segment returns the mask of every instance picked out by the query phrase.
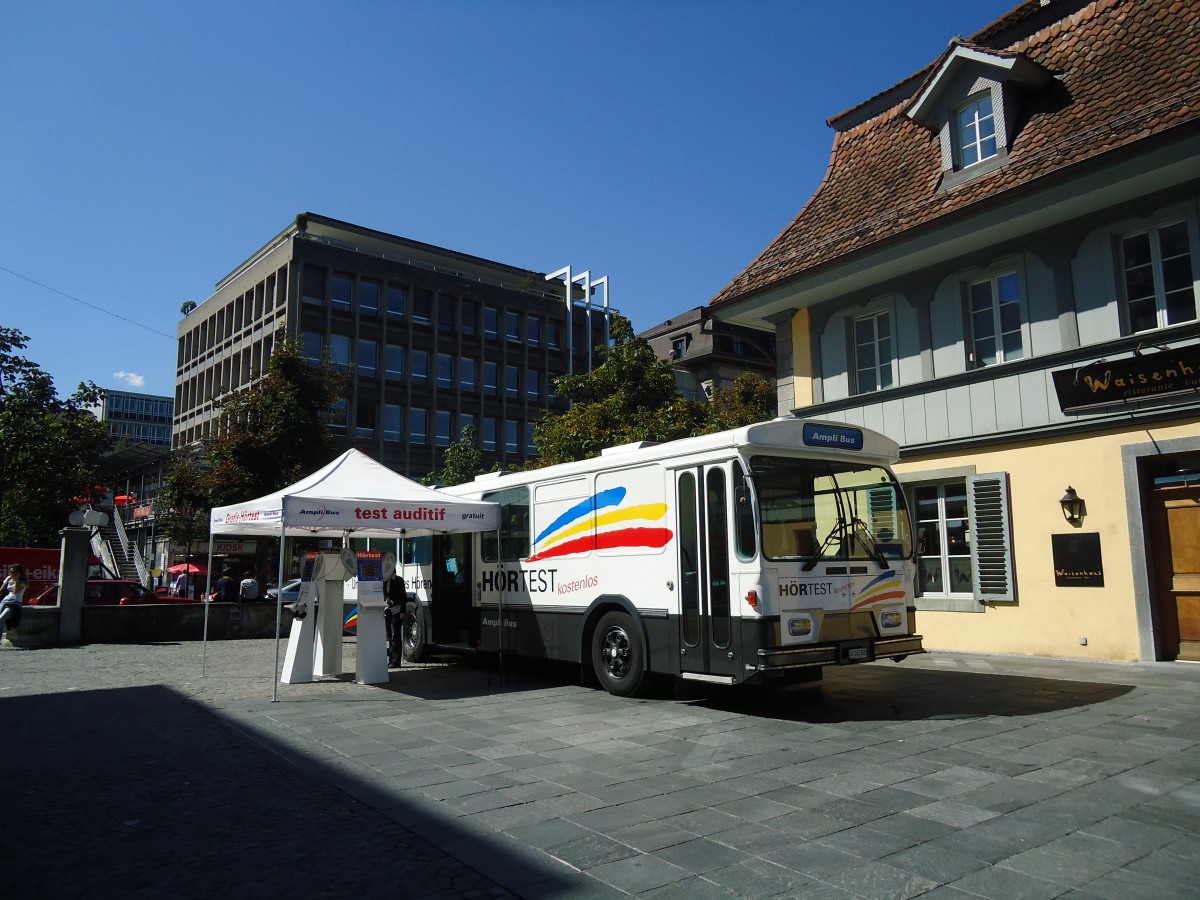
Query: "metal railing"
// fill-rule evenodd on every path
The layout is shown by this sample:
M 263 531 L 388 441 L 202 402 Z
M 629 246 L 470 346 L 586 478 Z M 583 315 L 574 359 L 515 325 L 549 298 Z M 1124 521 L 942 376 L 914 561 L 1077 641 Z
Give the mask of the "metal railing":
M 114 556 L 110 546 L 98 529 L 93 529 L 90 538 L 90 545 L 94 554 L 101 559 L 102 565 L 113 577 L 120 577 L 120 568 Z
M 137 547 L 129 539 L 125 530 L 120 512 L 114 508 L 113 520 L 125 560 L 132 560 L 137 572 L 139 582 L 146 587 L 151 586 L 151 579 L 149 569 Z

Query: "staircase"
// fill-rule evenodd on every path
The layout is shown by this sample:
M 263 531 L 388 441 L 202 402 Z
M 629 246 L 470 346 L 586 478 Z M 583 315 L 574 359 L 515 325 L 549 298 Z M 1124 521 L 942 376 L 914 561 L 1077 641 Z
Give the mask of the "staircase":
M 99 537 L 109 548 L 109 554 L 99 554 L 106 563 L 115 566 L 116 577 L 144 584 L 146 583 L 140 571 L 144 565 L 139 566 L 140 556 L 136 548 L 124 539 L 123 529 L 118 526 L 115 517 L 120 514 L 115 510 L 110 510 L 108 524 L 98 527 Z

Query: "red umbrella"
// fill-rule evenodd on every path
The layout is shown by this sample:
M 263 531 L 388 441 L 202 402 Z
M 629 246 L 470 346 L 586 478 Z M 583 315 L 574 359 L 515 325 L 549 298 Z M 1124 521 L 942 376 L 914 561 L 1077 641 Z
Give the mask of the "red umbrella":
M 190 575 L 195 574 L 205 574 L 205 568 L 191 563 L 179 563 L 167 568 L 166 571 L 168 574 L 175 575 L 185 572 Z
M 120 506 L 131 505 L 137 502 L 137 497 L 133 495 L 117 495 L 114 499 L 114 506 Z

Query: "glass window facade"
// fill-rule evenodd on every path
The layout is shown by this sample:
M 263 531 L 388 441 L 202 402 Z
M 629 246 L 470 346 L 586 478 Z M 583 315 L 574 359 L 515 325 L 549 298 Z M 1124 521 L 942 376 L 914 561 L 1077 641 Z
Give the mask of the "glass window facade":
M 334 273 L 331 282 L 330 304 L 333 309 L 338 310 L 349 311 L 352 306 L 353 278 L 348 275 L 340 273 Z
M 410 351 L 411 367 L 411 379 L 414 384 L 424 384 L 428 383 L 429 377 L 429 353 L 424 350 L 414 349 Z
M 390 319 L 403 319 L 407 311 L 407 291 L 406 287 L 399 285 L 389 284 L 387 291 L 387 314 Z

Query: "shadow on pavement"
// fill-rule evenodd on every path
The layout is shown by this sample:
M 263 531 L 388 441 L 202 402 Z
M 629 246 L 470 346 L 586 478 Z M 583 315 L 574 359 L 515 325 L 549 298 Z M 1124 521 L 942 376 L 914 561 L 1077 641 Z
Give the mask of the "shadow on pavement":
M 823 680 L 810 685 L 783 689 L 734 688 L 710 693 L 696 701 L 706 706 L 775 719 L 812 723 L 823 723 L 982 718 L 996 716 L 1023 716 L 1089 706 L 1132 692 L 1133 686 L 997 674 L 904 668 L 900 665 L 881 664 L 840 668 L 827 666 Z
M 693 682 L 674 683 L 670 678 L 656 678 L 649 686 L 645 696 L 657 700 L 677 700 L 737 713 L 787 721 L 822 723 L 982 718 L 992 716 L 1023 716 L 1089 706 L 1127 694 L 1133 686 L 992 673 L 906 668 L 901 664 L 881 664 L 826 668 L 823 681 L 787 688 L 760 686 L 723 687 Z M 458 699 L 524 691 L 540 691 L 553 686 L 576 687 L 581 683 L 580 667 L 573 665 L 517 658 L 506 660 L 503 676 L 485 656 L 449 665 L 404 667 L 389 683 L 372 686 L 426 700 Z
M 324 762 L 306 759 L 297 767 L 279 757 L 297 755 L 294 747 L 273 750 L 226 726 L 209 711 L 168 687 L 139 687 L 0 698 L 0 753 L 8 761 L 0 812 L 0 828 L 11 850 L 0 867 L 0 897 L 120 896 L 207 897 L 222 894 L 240 897 L 415 897 L 510 896 L 487 880 L 419 837 L 425 827 L 438 830 L 441 840 L 454 839 L 454 822 L 433 816 L 409 816 L 409 830 L 322 780 Z M 545 871 L 513 872 L 517 881 L 553 883 Z M 511 874 L 524 860 L 498 860 Z M 483 845 L 488 841 L 463 833 L 458 840 Z M 488 847 L 476 846 L 474 856 L 486 858 Z

